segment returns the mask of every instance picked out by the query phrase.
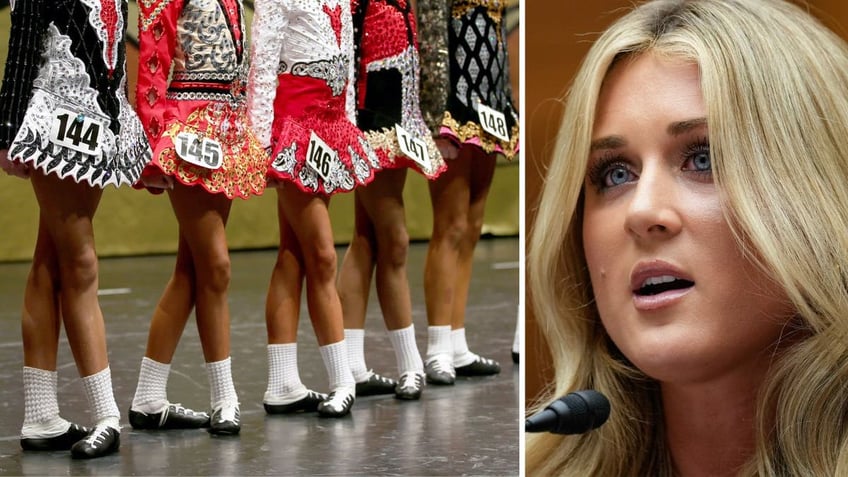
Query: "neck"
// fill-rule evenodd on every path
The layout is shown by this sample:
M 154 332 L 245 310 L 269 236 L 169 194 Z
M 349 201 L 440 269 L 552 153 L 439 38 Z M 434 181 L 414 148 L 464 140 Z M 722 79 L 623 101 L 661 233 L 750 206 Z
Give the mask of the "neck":
M 730 476 L 737 474 L 740 469 L 754 455 L 756 440 L 756 426 L 757 394 L 765 373 L 763 369 L 756 379 L 748 372 L 707 383 L 689 384 L 662 384 L 661 388 L 665 421 L 667 443 L 675 470 L 675 474 L 683 477 Z

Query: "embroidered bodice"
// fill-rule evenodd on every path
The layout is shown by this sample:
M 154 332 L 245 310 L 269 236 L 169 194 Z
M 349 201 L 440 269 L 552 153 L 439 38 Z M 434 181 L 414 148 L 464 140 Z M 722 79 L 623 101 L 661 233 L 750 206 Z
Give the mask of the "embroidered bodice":
M 34 89 L 38 88 L 65 99 L 74 101 L 87 110 L 102 116 L 113 132 L 119 131 L 125 83 L 123 35 L 127 8 L 126 0 L 65 0 L 61 1 L 30 0 L 15 2 L 14 17 L 2 90 L 0 94 L 0 147 L 4 148 L 9 146 L 21 123 Z
M 138 110 L 150 135 L 157 136 L 164 121 L 161 115 L 166 100 L 204 100 L 235 102 L 243 99 L 247 57 L 244 53 L 244 17 L 241 2 L 234 0 L 139 0 L 140 9 L 139 26 L 140 57 Z M 169 83 L 168 76 L 172 69 L 172 76 Z
M 252 89 L 248 98 L 252 124 L 260 141 L 266 145 L 270 144 L 271 125 L 274 119 L 274 103 L 277 92 L 276 86 L 279 79 L 282 89 L 287 77 L 308 78 L 319 81 L 299 82 L 296 91 L 291 92 L 292 98 L 298 94 L 296 109 L 307 103 L 307 108 L 327 108 L 327 102 L 343 102 L 342 106 L 350 120 L 354 119 L 353 91 L 351 83 L 353 72 L 353 31 L 350 21 L 342 21 L 343 14 L 350 16 L 350 0 L 257 0 L 255 4 L 252 63 L 250 83 Z M 277 106 L 287 110 L 292 105 L 291 98 L 277 98 Z

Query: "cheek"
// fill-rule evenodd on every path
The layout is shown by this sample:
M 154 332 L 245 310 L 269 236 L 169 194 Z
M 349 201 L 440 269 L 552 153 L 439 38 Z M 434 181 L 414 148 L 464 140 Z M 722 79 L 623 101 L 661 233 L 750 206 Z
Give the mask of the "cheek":
M 583 248 L 596 306 L 601 313 L 610 312 L 610 308 L 614 296 L 624 290 L 616 290 L 615 284 L 626 283 L 626 277 L 629 272 L 623 254 L 627 237 L 623 229 L 623 219 L 608 210 L 589 212 L 584 213 L 583 230 Z
M 583 230 L 583 245 L 585 258 L 593 285 L 597 292 L 606 276 L 612 261 L 609 251 L 615 249 L 616 236 L 610 226 L 612 222 L 611 218 L 604 218 L 602 213 L 584 213 Z

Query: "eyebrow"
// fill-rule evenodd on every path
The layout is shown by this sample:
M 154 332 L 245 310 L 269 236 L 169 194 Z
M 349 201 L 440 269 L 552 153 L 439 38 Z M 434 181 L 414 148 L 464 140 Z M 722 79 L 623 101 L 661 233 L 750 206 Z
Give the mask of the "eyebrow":
M 590 146 L 590 151 L 594 151 L 604 149 L 613 149 L 620 148 L 626 146 L 627 142 L 622 136 L 613 135 L 609 136 L 603 137 L 593 141 Z
M 667 128 L 667 133 L 672 136 L 678 136 L 692 130 L 706 125 L 707 121 L 706 117 L 701 117 L 682 121 L 672 122 Z M 623 147 L 627 145 L 627 141 L 622 136 L 616 135 L 612 135 L 597 139 L 591 142 L 590 148 L 590 152 L 605 149 L 615 149 Z
M 667 131 L 669 135 L 676 136 L 680 135 L 707 124 L 707 120 L 705 116 L 699 118 L 691 119 L 672 123 L 668 126 Z

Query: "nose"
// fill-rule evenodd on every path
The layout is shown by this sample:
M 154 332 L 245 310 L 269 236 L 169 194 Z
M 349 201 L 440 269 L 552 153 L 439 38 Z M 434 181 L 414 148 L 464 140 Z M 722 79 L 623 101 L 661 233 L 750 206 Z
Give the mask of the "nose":
M 643 170 L 629 203 L 625 223 L 625 228 L 628 233 L 639 239 L 662 240 L 670 238 L 678 234 L 682 227 L 682 219 L 676 206 L 677 200 L 675 190 L 675 181 L 671 174 L 656 170 Z

